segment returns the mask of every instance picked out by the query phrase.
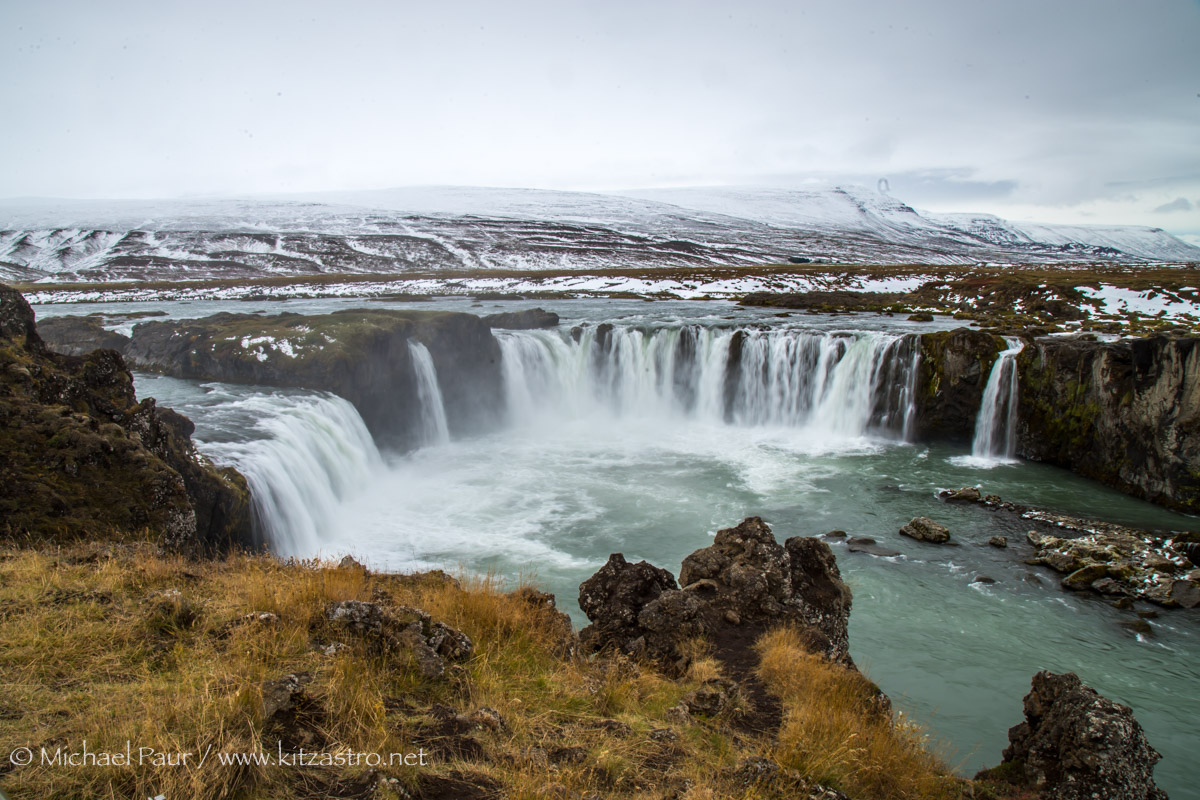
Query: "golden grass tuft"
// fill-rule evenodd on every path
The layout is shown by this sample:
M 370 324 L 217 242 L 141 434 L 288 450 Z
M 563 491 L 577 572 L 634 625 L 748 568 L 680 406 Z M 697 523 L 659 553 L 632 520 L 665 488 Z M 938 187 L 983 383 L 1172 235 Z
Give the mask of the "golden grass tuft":
M 946 766 L 926 748 L 920 730 L 912 726 L 894 724 L 891 715 L 878 703 L 878 688 L 860 673 L 808 652 L 798 631 L 782 627 L 763 636 L 757 644 L 761 658 L 759 673 L 769 689 L 781 697 L 785 711 L 775 760 L 821 783 L 837 787 L 851 796 L 887 800 L 909 800 L 917 798 L 949 798 L 958 796 L 958 781 L 951 776 Z

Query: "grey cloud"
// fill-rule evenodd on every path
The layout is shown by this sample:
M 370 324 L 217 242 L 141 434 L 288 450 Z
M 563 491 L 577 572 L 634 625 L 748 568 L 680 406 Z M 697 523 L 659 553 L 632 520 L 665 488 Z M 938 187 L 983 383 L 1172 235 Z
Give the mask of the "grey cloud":
M 1181 211 L 1192 211 L 1193 205 L 1186 197 L 1179 197 L 1168 203 L 1161 205 L 1154 209 L 1154 213 L 1167 213 Z

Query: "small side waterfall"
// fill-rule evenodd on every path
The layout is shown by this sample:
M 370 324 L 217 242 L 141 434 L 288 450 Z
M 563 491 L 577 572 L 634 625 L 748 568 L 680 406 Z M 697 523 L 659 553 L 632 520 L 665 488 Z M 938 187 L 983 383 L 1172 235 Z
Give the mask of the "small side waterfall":
M 823 333 L 790 329 L 725 329 L 693 325 L 645 329 L 604 325 L 579 329 L 571 335 L 556 331 L 495 332 L 502 351 L 506 398 L 513 422 L 533 422 L 546 413 L 574 416 L 590 411 L 603 411 L 619 417 L 641 416 L 685 417 L 710 422 L 745 426 L 808 427 L 839 436 L 859 436 L 873 432 L 906 438 L 912 423 L 919 352 L 917 337 L 875 333 Z
M 420 410 L 418 423 L 419 441 L 422 446 L 443 443 L 449 441 L 449 435 L 445 408 L 437 377 L 436 369 L 430 353 L 424 344 L 410 339 L 408 343 L 414 369 Z
M 1023 342 L 1015 337 L 1004 337 L 1009 349 L 1000 352 L 990 372 L 977 418 L 972 448 L 972 457 L 989 461 L 1009 460 L 1015 457 L 1018 396 L 1018 380 L 1015 357 L 1023 350 Z

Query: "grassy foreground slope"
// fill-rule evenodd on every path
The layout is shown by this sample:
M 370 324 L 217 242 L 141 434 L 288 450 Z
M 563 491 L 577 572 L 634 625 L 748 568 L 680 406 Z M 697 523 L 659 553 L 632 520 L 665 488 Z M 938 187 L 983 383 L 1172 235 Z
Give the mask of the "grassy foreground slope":
M 405 576 L 372 574 L 355 564 L 283 563 L 266 556 L 236 555 L 203 562 L 165 554 L 147 545 L 82 544 L 62 549 L 0 548 L 0 762 L 0 786 L 14 798 L 304 798 L 308 797 L 712 798 L 839 797 L 824 787 L 835 787 L 857 799 L 983 797 L 986 789 L 951 777 L 945 766 L 923 748 L 920 732 L 876 713 L 873 687 L 860 674 L 805 652 L 799 636 L 784 628 L 760 639 L 762 681 L 783 703 L 783 724 L 777 736 L 754 733 L 738 722 L 745 705 L 737 700 L 713 717 L 679 714 L 679 702 L 720 675 L 719 661 L 705 656 L 702 641 L 687 675 L 675 680 L 622 657 L 584 657 L 574 652 L 574 633 L 546 596 L 526 587 L 507 593 L 496 580 L 455 581 L 439 573 Z M 400 615 L 416 607 L 471 638 L 474 652 L 434 678 L 406 648 L 380 649 L 370 637 L 335 627 L 328 609 L 344 601 L 365 601 Z M 85 741 L 94 761 L 77 766 L 42 762 L 56 752 L 79 754 Z M 124 753 L 129 741 L 134 764 L 96 764 L 96 753 Z M 7 755 L 28 746 L 35 763 L 14 767 Z M 309 763 L 295 763 L 298 749 L 310 754 Z M 382 764 L 371 768 L 369 754 L 381 754 Z M 410 756 L 390 765 L 391 752 Z

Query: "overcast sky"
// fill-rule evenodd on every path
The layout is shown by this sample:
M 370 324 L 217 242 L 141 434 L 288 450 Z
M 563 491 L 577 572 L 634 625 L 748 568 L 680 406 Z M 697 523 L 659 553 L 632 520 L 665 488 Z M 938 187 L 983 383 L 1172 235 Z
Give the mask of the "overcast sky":
M 1145 0 L 826 2 L 747 0 L 739 3 L 602 0 L 409 2 L 222 2 L 42 2 L 0 4 L 0 64 L 2 104 L 0 196 L 141 197 L 380 188 L 435 184 L 611 189 L 690 185 L 887 181 L 896 198 L 932 210 L 989 211 L 1017 219 L 1140 223 L 1200 236 L 1200 0 Z

